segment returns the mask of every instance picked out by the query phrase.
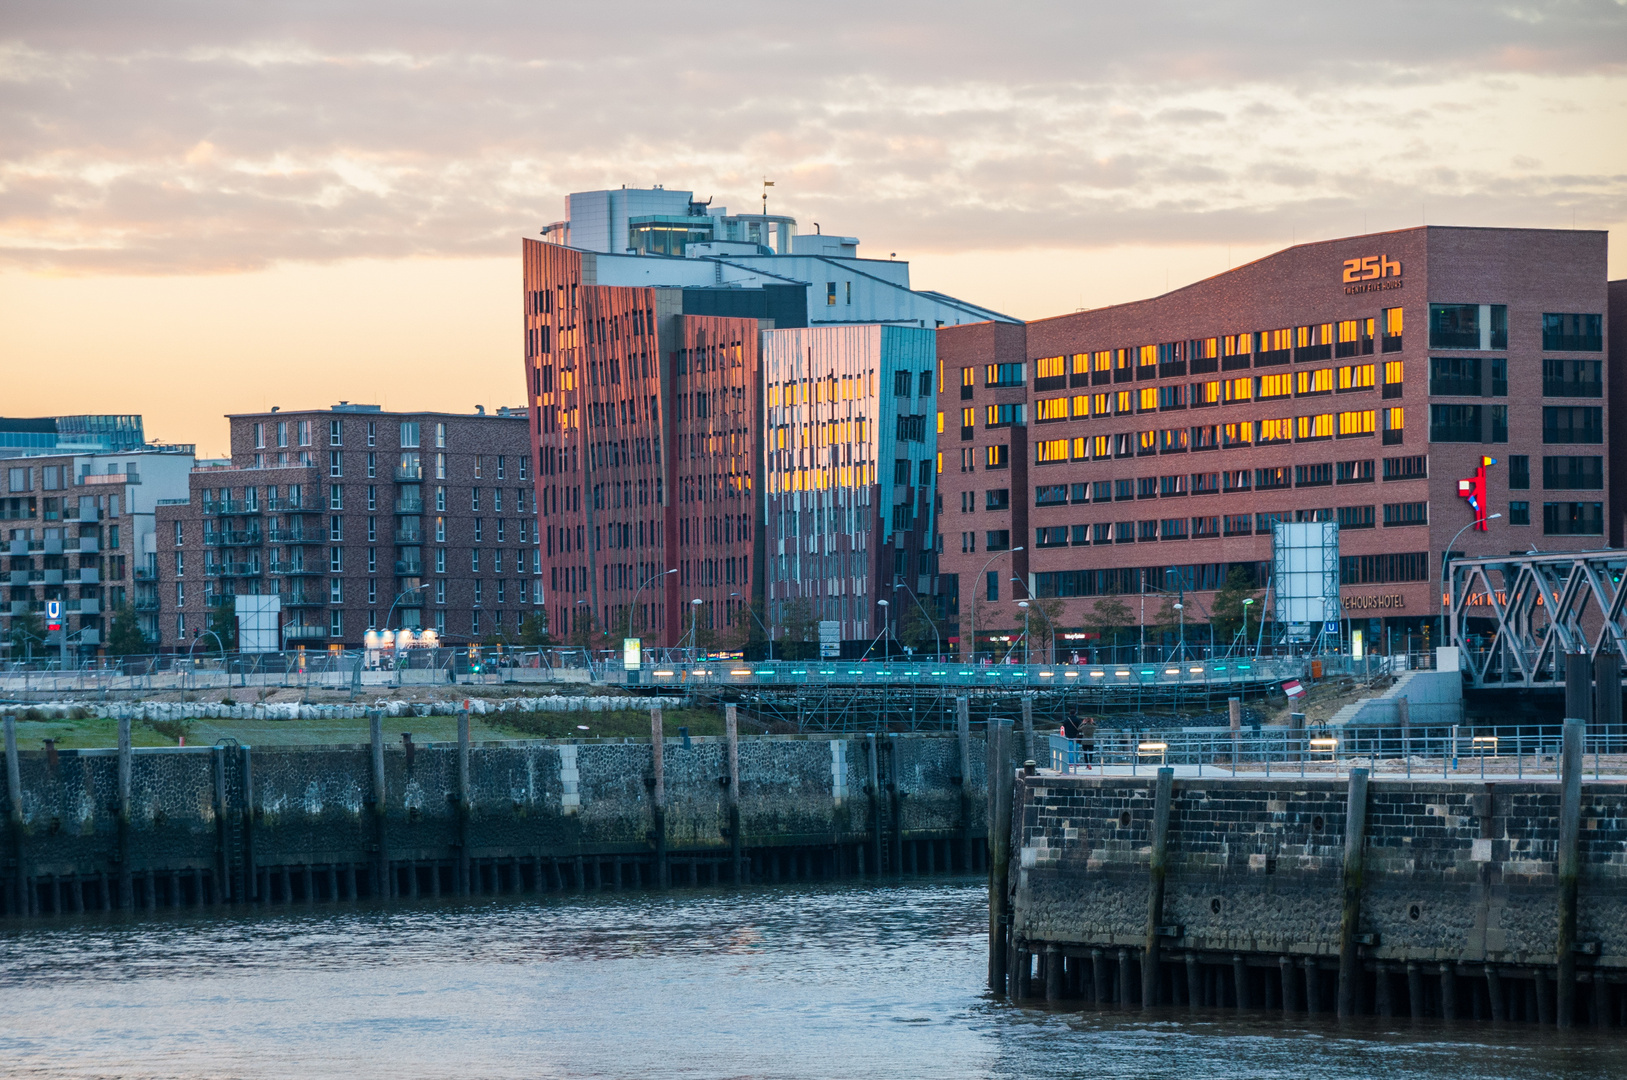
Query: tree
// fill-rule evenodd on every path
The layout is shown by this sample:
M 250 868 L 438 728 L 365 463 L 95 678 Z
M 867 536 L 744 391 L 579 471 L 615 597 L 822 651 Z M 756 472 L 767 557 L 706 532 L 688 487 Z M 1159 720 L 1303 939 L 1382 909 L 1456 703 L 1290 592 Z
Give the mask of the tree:
M 1182 626 L 1181 611 L 1177 610 L 1174 605 L 1179 602 L 1176 597 L 1166 594 L 1161 605 L 1154 615 L 1149 627 L 1154 636 L 1155 641 L 1162 643 L 1168 638 L 1174 638 L 1179 632 Z
M 523 649 L 543 649 L 553 646 L 553 641 L 549 633 L 547 612 L 538 611 L 522 621 L 517 636 L 516 643 Z
M 1084 626 L 1087 632 L 1096 634 L 1098 641 L 1117 645 L 1122 631 L 1131 621 L 1131 609 L 1117 594 L 1109 594 L 1095 601 L 1084 620 Z
M 7 637 L 13 659 L 18 659 L 35 652 L 45 653 L 45 629 L 43 621 L 38 613 L 30 610 L 13 616 Z
M 219 640 L 219 647 L 228 652 L 235 651 L 237 647 L 237 625 L 235 617 L 235 597 L 228 596 L 223 598 L 220 604 L 210 609 L 207 629 L 217 635 Z
M 785 640 L 791 642 L 818 641 L 818 624 L 810 601 L 805 598 L 796 598 L 786 602 L 782 610 L 781 619 L 782 635 Z
M 151 651 L 148 642 L 140 627 L 139 618 L 133 605 L 127 602 L 114 613 L 110 626 L 106 647 L 108 655 L 118 657 L 143 654 Z
M 1229 645 L 1241 630 L 1245 640 L 1252 640 L 1257 632 L 1263 615 L 1263 607 L 1251 576 L 1245 567 L 1234 565 L 1221 588 L 1216 594 L 1210 610 L 1217 647 Z M 1256 603 L 1245 605 L 1245 599 L 1254 599 Z
M 1035 656 L 1052 656 L 1058 630 L 1058 621 L 1064 613 L 1065 605 L 1060 598 L 1030 599 L 1030 629 L 1031 651 Z
M 903 615 L 897 635 L 900 642 L 918 652 L 925 652 L 937 649 L 947 630 L 928 605 L 926 612 L 912 600 Z M 894 595 L 902 595 L 904 590 L 896 590 Z

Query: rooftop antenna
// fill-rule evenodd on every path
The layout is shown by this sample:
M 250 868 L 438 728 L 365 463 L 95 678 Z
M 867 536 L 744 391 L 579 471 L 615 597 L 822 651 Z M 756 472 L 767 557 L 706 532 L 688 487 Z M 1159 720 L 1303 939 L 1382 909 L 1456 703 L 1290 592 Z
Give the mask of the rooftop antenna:
M 766 189 L 775 185 L 773 181 L 768 181 L 765 176 L 762 181 L 763 187 L 762 199 L 763 215 L 767 217 L 767 207 L 768 193 Z

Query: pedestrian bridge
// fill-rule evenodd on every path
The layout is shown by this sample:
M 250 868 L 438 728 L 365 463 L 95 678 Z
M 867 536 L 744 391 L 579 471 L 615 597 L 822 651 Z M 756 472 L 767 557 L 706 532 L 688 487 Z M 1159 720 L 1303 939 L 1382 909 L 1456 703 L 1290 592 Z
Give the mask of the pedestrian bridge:
M 793 688 L 801 686 L 938 687 L 1039 690 L 1065 688 L 1122 689 L 1174 687 L 1195 689 L 1251 688 L 1303 675 L 1306 661 L 1295 658 L 1242 658 L 1115 664 L 1029 664 L 987 665 L 835 661 L 813 662 L 772 661 L 755 663 L 711 661 L 691 664 L 648 664 L 628 674 L 627 683 L 646 686 L 705 688 L 732 686 L 759 688 Z

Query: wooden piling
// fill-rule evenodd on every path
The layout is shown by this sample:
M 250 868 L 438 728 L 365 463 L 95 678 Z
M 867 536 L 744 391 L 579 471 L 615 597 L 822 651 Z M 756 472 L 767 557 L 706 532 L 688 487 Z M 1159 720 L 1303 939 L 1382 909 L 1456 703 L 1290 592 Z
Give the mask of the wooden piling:
M 1094 948 L 1091 952 L 1093 995 L 1095 1001 L 1098 1006 L 1107 1004 L 1110 1000 L 1110 983 L 1105 952 L 1104 948 Z
M 1484 970 L 1490 1006 L 1491 1017 L 1494 1022 L 1504 1021 L 1507 1017 L 1506 999 L 1498 969 L 1492 965 L 1487 965 Z
M 1412 1019 L 1422 1019 L 1426 1015 L 1424 996 L 1424 983 L 1421 970 L 1416 962 L 1408 961 L 1405 968 L 1408 989 L 1409 1007 L 1409 1014 Z
M 1282 1009 L 1285 1014 L 1297 1011 L 1297 981 L 1292 958 L 1286 955 L 1279 956 L 1279 969 L 1280 993 Z
M 737 706 L 728 703 L 725 707 L 725 725 L 727 768 L 727 780 L 726 799 L 731 851 L 731 880 L 736 886 L 744 884 L 742 856 L 743 852 L 739 800 L 739 754 L 737 716 Z
M 1593 692 L 1592 682 L 1593 663 L 1587 652 L 1573 652 L 1565 654 L 1565 717 L 1578 719 L 1586 723 L 1592 719 Z
M 958 747 L 959 751 L 959 778 L 961 846 L 961 873 L 971 873 L 974 866 L 974 850 L 972 829 L 973 803 L 971 792 L 971 760 L 969 698 L 963 695 L 956 697 Z
M 1388 965 L 1382 961 L 1375 964 L 1375 983 L 1374 1006 L 1376 1014 L 1382 1018 L 1392 1018 L 1394 1014 L 1393 991 Z
M 883 831 L 881 793 L 879 775 L 879 748 L 876 733 L 866 733 L 867 773 L 867 794 L 872 837 L 873 873 L 878 877 L 886 871 L 882 841 Z
M 663 889 L 668 888 L 669 880 L 666 829 L 666 798 L 664 776 L 664 733 L 662 708 L 657 706 L 650 709 L 653 783 L 652 788 L 652 835 L 654 846 L 654 888 Z
M 1558 1027 L 1568 1028 L 1574 1025 L 1576 980 L 1575 951 L 1577 926 L 1578 858 L 1583 746 L 1585 731 L 1584 719 L 1568 718 L 1564 720 L 1561 756 L 1561 799 L 1557 857 L 1558 911 L 1555 953 Z
M 118 724 L 117 777 L 117 844 L 120 879 L 120 907 L 126 909 L 134 908 L 134 893 L 131 860 L 131 804 L 132 758 L 131 721 L 126 717 L 120 719 Z
M 244 745 L 239 748 L 240 758 L 242 797 L 241 822 L 241 835 L 243 847 L 242 896 L 246 901 L 252 901 L 261 896 L 256 868 L 256 858 L 253 807 L 254 793 L 251 747 Z
M 1172 800 L 1173 768 L 1163 767 L 1157 771 L 1149 869 L 1149 880 L 1142 971 L 1142 1008 L 1147 1009 L 1157 1005 L 1160 949 L 1159 925 L 1162 921 L 1165 889 L 1167 842 Z
M 1021 749 L 1021 761 L 1037 760 L 1035 742 L 1033 722 L 1033 694 L 1025 692 L 1021 697 L 1022 732 Z
M 1062 959 L 1059 946 L 1054 943 L 1047 943 L 1044 952 L 1045 998 L 1047 1002 L 1055 1002 L 1060 1000 L 1062 996 Z
M 15 869 L 11 881 L 12 896 L 7 906 L 13 915 L 30 915 L 30 890 L 27 883 L 28 877 L 20 766 L 16 741 L 15 716 L 7 713 L 3 718 L 4 746 L 8 793 L 8 826 Z
M 211 748 L 211 758 L 213 789 L 213 802 L 216 830 L 216 879 L 218 883 L 214 899 L 217 904 L 227 902 L 232 898 L 232 890 L 230 880 L 230 829 L 225 772 L 226 746 L 217 745 Z
M 1363 886 L 1363 865 L 1365 820 L 1369 774 L 1367 769 L 1353 768 L 1349 775 L 1342 883 L 1343 897 L 1340 930 L 1340 959 L 1337 996 L 1337 1015 L 1342 1018 L 1354 1016 L 1356 1012 L 1357 991 L 1361 972 L 1357 941 Z
M 379 899 L 390 899 L 395 893 L 388 850 L 386 821 L 387 799 L 385 780 L 382 728 L 382 710 L 370 710 L 371 770 L 371 795 L 374 839 L 374 865 L 375 885 L 371 892 Z
M 1130 986 L 1131 982 L 1130 971 L 1131 960 L 1128 948 L 1120 947 L 1117 952 L 1114 992 L 1117 1004 L 1121 1007 L 1127 1007 L 1130 1003 Z
M 1455 1020 L 1458 1014 L 1457 993 L 1457 978 L 1455 965 L 1443 962 L 1440 966 L 1440 992 L 1442 1017 L 1447 1020 Z
M 1185 957 L 1185 973 L 1188 1003 L 1189 1010 L 1195 1011 L 1201 1007 L 1203 995 L 1201 977 L 1201 968 L 1196 954 L 1188 952 Z
M 1303 963 L 1306 993 L 1306 1008 L 1308 1013 L 1314 1014 L 1322 1011 L 1320 973 L 1316 960 L 1307 958 Z
M 457 711 L 457 776 L 456 831 L 455 894 L 461 897 L 470 895 L 470 870 L 469 829 L 471 817 L 470 718 L 467 709 Z
M 1623 697 L 1621 683 L 1621 658 L 1612 646 L 1606 646 L 1594 657 L 1594 698 L 1592 719 L 1596 733 L 1609 736 L 1620 736 L 1622 732 Z
M 989 804 L 987 841 L 989 874 L 989 982 L 991 990 L 998 996 L 1006 993 L 1009 921 L 1007 903 L 1010 836 L 1014 777 L 1009 761 L 1011 730 L 1008 722 L 990 720 L 988 734 L 988 798 Z
M 1234 954 L 1232 962 L 1235 1003 L 1236 1009 L 1243 1010 L 1250 1007 L 1249 983 L 1246 963 L 1242 954 Z

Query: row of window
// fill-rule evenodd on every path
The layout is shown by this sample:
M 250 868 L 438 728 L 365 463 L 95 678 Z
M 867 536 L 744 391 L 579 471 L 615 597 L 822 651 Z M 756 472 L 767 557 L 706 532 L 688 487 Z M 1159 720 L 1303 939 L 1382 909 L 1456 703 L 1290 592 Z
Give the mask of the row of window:
M 231 488 L 200 488 L 201 509 L 206 517 L 259 513 L 262 507 L 259 488 L 244 487 L 239 497 Z M 301 485 L 287 485 L 285 496 L 279 497 L 277 485 L 266 487 L 264 508 L 272 512 L 315 511 L 322 508 L 320 503 L 306 503 Z M 488 494 L 492 512 L 503 512 L 505 489 L 472 487 L 470 491 L 470 511 L 480 512 Z M 395 512 L 404 514 L 421 513 L 424 508 L 418 487 L 401 488 L 394 502 Z M 513 489 L 512 504 L 516 513 L 535 513 L 531 487 Z M 326 509 L 338 511 L 345 509 L 345 486 L 328 484 Z M 448 507 L 447 487 L 436 486 L 432 503 L 436 512 L 446 512 Z M 377 485 L 366 485 L 366 510 L 373 511 L 381 508 Z M 180 545 L 180 522 L 176 522 L 176 543 Z
M 1508 442 L 1508 407 L 1499 405 L 1431 404 L 1430 409 L 1430 442 Z M 1602 406 L 1544 406 L 1543 411 L 1543 443 L 1548 444 L 1598 444 L 1604 441 Z
M 313 443 L 313 422 L 309 420 L 256 422 L 252 426 L 253 445 L 258 451 L 269 448 L 310 447 Z M 418 421 L 403 421 L 398 424 L 398 447 L 403 448 L 420 448 L 423 425 Z M 339 418 L 328 421 L 328 445 L 334 447 L 343 446 L 343 422 Z M 447 447 L 447 423 L 437 421 L 433 426 L 433 446 L 439 450 Z M 378 421 L 368 420 L 366 424 L 366 447 L 377 446 Z
M 1371 436 L 1381 433 L 1386 446 L 1403 442 L 1404 409 L 1397 407 L 1380 410 L 1363 410 L 1287 418 L 1133 432 L 1067 439 L 1042 440 L 1035 443 L 1034 464 L 1043 465 L 1143 456 Z M 996 462 L 995 447 L 987 447 L 985 468 L 1003 468 L 1004 454 Z
M 1035 594 L 1042 598 L 1061 598 L 1135 594 L 1145 587 L 1172 591 L 1177 585 L 1187 591 L 1213 591 L 1221 587 L 1233 566 L 1243 565 L 1257 582 L 1265 572 L 1261 565 L 1251 563 L 1235 564 L 1217 563 L 1171 567 L 1121 568 L 1043 572 L 1035 574 Z M 1341 557 L 1341 582 L 1346 585 L 1365 585 L 1428 581 L 1432 579 L 1429 552 L 1413 552 Z
M 206 576 L 256 577 L 263 573 L 260 552 L 253 551 L 240 561 L 205 557 L 204 572 Z M 296 548 L 279 554 L 274 550 L 267 565 L 270 575 L 317 572 L 321 563 L 307 565 L 303 549 Z M 424 572 L 420 556 L 420 547 L 409 543 L 397 548 L 394 571 L 397 576 L 419 576 Z M 330 546 L 326 563 L 326 573 L 342 573 L 345 569 L 345 547 Z M 487 550 L 484 559 L 492 573 L 503 573 L 505 563 L 504 548 Z M 447 574 L 447 548 L 434 549 L 434 573 Z M 369 546 L 366 550 L 366 573 L 373 574 L 379 571 L 378 548 Z M 482 573 L 483 549 L 469 549 L 470 572 Z M 174 554 L 175 578 L 185 577 L 185 553 L 177 550 Z M 524 573 L 525 553 L 522 549 L 512 552 L 513 572 Z M 531 573 L 540 575 L 541 549 L 531 548 Z
M 472 638 L 477 638 L 484 633 L 501 633 L 503 629 L 503 611 L 493 612 L 489 622 L 490 630 L 483 630 L 482 611 L 475 610 L 470 613 L 469 633 Z M 326 627 L 327 636 L 342 639 L 345 635 L 343 611 L 336 609 L 329 612 Z M 176 640 L 183 642 L 189 641 L 185 613 L 176 614 L 175 623 Z M 447 631 L 447 611 L 439 610 L 434 613 L 435 629 L 443 638 Z M 367 614 L 367 631 L 379 629 L 379 612 L 370 610 Z M 517 609 L 513 612 L 514 632 L 519 633 L 526 614 Z M 406 627 L 409 619 L 416 616 L 416 612 L 409 612 L 407 619 L 398 613 L 395 620 L 398 626 Z M 532 603 L 542 603 L 539 593 Z M 300 627 L 308 624 L 291 624 Z

